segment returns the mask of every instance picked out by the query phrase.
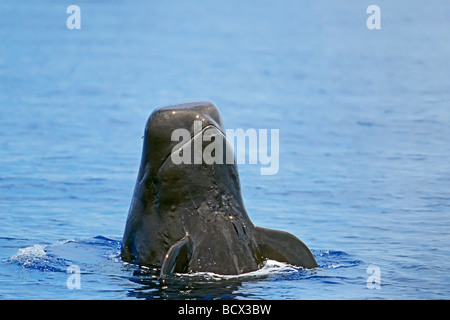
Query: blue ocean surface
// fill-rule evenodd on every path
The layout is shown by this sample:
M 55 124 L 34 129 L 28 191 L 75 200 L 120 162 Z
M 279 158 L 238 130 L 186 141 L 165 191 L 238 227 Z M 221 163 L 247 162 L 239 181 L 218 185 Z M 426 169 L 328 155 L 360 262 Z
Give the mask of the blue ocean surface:
M 0 299 L 450 299 L 450 3 L 446 1 L 375 1 L 380 8 L 381 29 L 367 29 L 368 1 L 268 1 L 264 0 L 226 1 L 153 1 L 135 0 L 19 1 L 0 1 Z M 261 164 L 239 164 L 240 181 L 247 212 L 255 225 L 288 231 L 306 243 L 318 261 L 318 269 L 306 270 L 271 260 L 260 270 L 235 277 L 205 273 L 184 275 L 177 274 L 161 280 L 153 270 L 125 263 L 120 258 L 120 245 L 140 161 L 143 131 L 147 118 L 156 107 L 180 101 L 201 99 L 212 101 L 220 108 L 226 129 L 279 129 L 279 171 L 273 175 L 260 175 Z M 81 12 L 81 29 L 67 29 L 67 6 L 77 4 Z M 79 273 L 69 273 L 71 266 L 78 266 Z

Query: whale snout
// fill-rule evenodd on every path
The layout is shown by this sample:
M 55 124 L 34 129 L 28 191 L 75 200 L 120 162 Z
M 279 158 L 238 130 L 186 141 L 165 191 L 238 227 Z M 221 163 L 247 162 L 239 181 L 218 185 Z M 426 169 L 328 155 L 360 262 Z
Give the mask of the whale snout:
M 162 164 L 173 151 L 175 146 L 179 145 L 179 140 L 173 140 L 173 133 L 182 130 L 189 133 L 192 138 L 197 133 L 199 124 L 201 124 L 200 130 L 204 130 L 208 127 L 214 127 L 225 133 L 223 122 L 218 109 L 215 104 L 205 101 L 194 101 L 164 106 L 157 109 L 150 116 L 145 126 L 143 158 L 151 163 L 152 168 L 159 168 Z

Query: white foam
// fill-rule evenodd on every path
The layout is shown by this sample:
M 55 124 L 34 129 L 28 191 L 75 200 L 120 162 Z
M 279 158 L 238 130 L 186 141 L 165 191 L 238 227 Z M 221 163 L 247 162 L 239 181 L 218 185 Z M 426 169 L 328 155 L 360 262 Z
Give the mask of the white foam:
M 11 256 L 9 260 L 12 261 L 16 261 L 26 266 L 34 262 L 41 261 L 47 257 L 46 248 L 50 246 L 59 245 L 63 245 L 67 243 L 77 241 L 72 239 L 67 239 L 69 240 L 64 240 L 56 241 L 54 244 L 50 245 L 35 244 L 35 245 L 19 249 L 17 253 Z
M 19 249 L 17 253 L 10 257 L 11 262 L 12 261 L 16 261 L 20 263 L 25 266 L 31 264 L 37 260 L 39 260 L 46 256 L 45 248 L 48 246 L 46 245 L 35 244 L 35 245 L 28 247 Z
M 56 240 L 55 245 L 63 245 L 70 242 L 75 242 L 78 240 L 74 239 L 66 239 L 68 240 L 63 240 L 57 241 Z
M 250 272 L 237 275 L 226 275 L 209 272 L 199 272 L 187 274 L 175 274 L 178 276 L 182 277 L 203 278 L 207 280 L 218 280 L 216 281 L 234 279 L 250 278 L 254 278 L 265 277 L 269 275 L 280 274 L 284 274 L 292 272 L 298 272 L 301 268 L 296 267 L 291 265 L 274 260 L 267 260 L 264 266 L 260 269 Z

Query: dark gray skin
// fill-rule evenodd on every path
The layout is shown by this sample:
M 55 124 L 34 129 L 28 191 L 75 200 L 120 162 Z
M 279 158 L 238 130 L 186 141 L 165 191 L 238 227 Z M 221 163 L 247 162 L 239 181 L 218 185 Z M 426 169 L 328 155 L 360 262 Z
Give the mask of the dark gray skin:
M 155 268 L 161 268 L 161 275 L 173 273 L 208 272 L 231 275 L 240 274 L 256 270 L 262 267 L 265 260 L 272 259 L 305 268 L 315 268 L 317 264 L 312 254 L 305 244 L 293 235 L 285 232 L 255 227 L 252 223 L 245 209 L 241 195 L 239 178 L 236 164 L 217 163 L 209 164 L 194 164 L 194 151 L 191 152 L 192 159 L 191 164 L 174 164 L 171 157 L 172 150 L 180 141 L 171 141 L 172 131 L 178 128 L 186 128 L 194 136 L 194 120 L 202 120 L 202 134 L 208 130 L 215 133 L 214 139 L 223 139 L 223 155 L 231 148 L 225 137 L 225 131 L 219 111 L 213 103 L 200 101 L 170 105 L 156 109 L 148 119 L 145 130 L 141 163 L 122 241 L 121 256 L 124 261 Z M 202 151 L 211 141 L 202 142 L 199 134 L 188 142 L 193 144 L 195 138 L 202 143 Z

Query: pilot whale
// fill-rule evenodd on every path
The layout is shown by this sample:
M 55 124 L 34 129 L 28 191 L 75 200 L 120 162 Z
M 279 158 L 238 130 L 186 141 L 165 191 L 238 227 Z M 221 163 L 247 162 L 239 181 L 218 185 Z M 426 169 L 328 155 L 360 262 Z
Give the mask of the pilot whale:
M 234 275 L 254 271 L 262 267 L 267 258 L 305 268 L 317 267 L 316 261 L 312 253 L 302 241 L 290 233 L 258 227 L 254 226 L 247 213 L 242 199 L 237 164 L 224 161 L 205 162 L 173 163 L 172 158 L 174 153 L 181 153 L 198 142 L 204 151 L 206 144 L 202 135 L 209 133 L 216 142 L 222 139 L 223 155 L 229 154 L 231 146 L 226 137 L 222 119 L 216 104 L 206 101 L 190 101 L 161 107 L 152 112 L 145 127 L 142 156 L 136 183 L 128 214 L 121 247 L 121 257 L 124 261 L 148 267 L 160 269 L 161 275 L 176 273 L 209 272 L 227 275 Z M 180 142 L 172 139 L 172 133 L 177 129 L 185 129 L 191 133 L 192 138 L 179 149 Z M 201 134 L 194 134 L 194 121 L 201 121 Z M 195 151 L 190 156 L 195 157 Z

